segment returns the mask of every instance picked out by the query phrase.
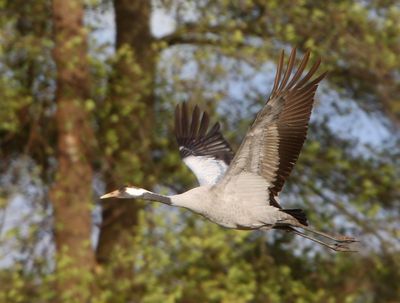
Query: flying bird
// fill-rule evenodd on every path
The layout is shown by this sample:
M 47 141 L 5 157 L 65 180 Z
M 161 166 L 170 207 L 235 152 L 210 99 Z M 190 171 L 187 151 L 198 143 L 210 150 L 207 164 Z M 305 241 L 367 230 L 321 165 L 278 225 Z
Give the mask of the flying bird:
M 292 49 L 284 72 L 284 52 L 282 51 L 278 62 L 276 74 L 271 94 L 264 106 L 258 113 L 235 155 L 221 132 L 219 122 L 210 127 L 210 119 L 206 111 L 202 113 L 197 105 L 190 114 L 186 103 L 176 106 L 175 117 L 175 134 L 183 161 L 197 177 L 200 186 L 176 195 L 162 195 L 136 186 L 126 186 L 102 196 L 101 199 L 110 198 L 130 199 L 137 198 L 159 202 L 172 206 L 185 208 L 203 216 L 213 222 L 226 228 L 244 230 L 265 230 L 276 229 L 288 231 L 313 241 L 336 251 L 353 251 L 349 245 L 358 240 L 345 236 L 333 236 L 309 227 L 305 212 L 301 209 L 283 209 L 278 197 L 297 160 L 305 139 L 316 90 L 325 73 L 314 77 L 320 63 L 319 58 L 306 73 L 305 71 L 310 55 L 309 50 L 305 53 L 299 65 L 295 69 L 296 49 Z

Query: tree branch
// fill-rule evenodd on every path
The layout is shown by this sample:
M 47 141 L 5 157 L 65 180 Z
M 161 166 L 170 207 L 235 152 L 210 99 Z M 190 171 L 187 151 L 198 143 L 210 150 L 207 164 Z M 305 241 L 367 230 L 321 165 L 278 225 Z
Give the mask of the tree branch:
M 225 26 L 220 25 L 212 26 L 203 26 L 191 23 L 188 23 L 183 25 L 173 33 L 169 35 L 159 38 L 159 40 L 167 43 L 168 45 L 185 44 L 207 45 L 214 46 L 221 46 L 222 41 L 221 37 L 225 36 L 230 38 L 234 32 L 239 31 L 244 35 L 248 35 L 262 37 L 259 33 L 254 32 L 249 24 L 242 24 L 244 25 L 237 24 L 234 26 Z M 235 46 L 247 46 L 249 45 L 242 41 L 233 41 L 235 44 Z

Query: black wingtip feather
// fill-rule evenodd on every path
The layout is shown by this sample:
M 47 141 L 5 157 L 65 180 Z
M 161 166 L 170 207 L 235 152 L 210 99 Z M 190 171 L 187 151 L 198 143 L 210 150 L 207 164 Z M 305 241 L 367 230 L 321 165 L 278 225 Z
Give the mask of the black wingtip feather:
M 233 157 L 233 153 L 228 143 L 224 138 L 220 130 L 220 125 L 217 121 L 209 130 L 209 115 L 205 112 L 202 113 L 197 105 L 195 106 L 191 115 L 189 113 L 189 105 L 185 102 L 176 107 L 175 118 L 175 134 L 178 144 L 180 147 L 180 153 L 183 159 L 184 158 L 191 155 L 196 156 L 208 156 L 219 160 L 223 160 L 228 166 Z

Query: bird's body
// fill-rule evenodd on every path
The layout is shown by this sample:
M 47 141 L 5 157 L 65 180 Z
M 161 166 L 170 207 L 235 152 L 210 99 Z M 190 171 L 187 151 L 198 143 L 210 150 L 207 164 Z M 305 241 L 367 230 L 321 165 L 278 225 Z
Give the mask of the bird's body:
M 214 186 L 201 186 L 190 190 L 182 194 L 171 196 L 171 204 L 175 206 L 187 208 L 203 216 L 213 222 L 224 227 L 234 229 L 270 229 L 278 222 L 294 222 L 294 218 L 277 208 L 272 206 L 267 203 L 268 197 L 267 185 L 264 179 L 256 175 L 244 173 L 232 179 L 228 186 L 224 186 L 218 183 Z
M 321 61 L 317 61 L 304 76 L 303 72 L 309 60 L 309 53 L 305 54 L 296 71 L 293 70 L 296 52 L 292 50 L 285 72 L 283 72 L 283 53 L 281 54 L 271 95 L 249 129 L 235 156 L 227 141 L 222 136 L 218 122 L 209 130 L 209 118 L 205 112 L 200 116 L 199 107 L 195 107 L 190 118 L 186 103 L 177 106 L 175 116 L 175 133 L 183 161 L 195 174 L 201 185 L 181 194 L 166 196 L 136 187 L 125 187 L 105 195 L 101 198 L 141 198 L 188 209 L 203 216 L 213 222 L 226 228 L 252 230 L 282 229 L 312 240 L 337 251 L 350 251 L 347 245 L 356 241 L 352 238 L 340 236 L 336 237 L 308 228 L 307 219 L 302 209 L 283 209 L 278 201 L 278 196 L 298 157 L 306 136 L 310 116 L 318 83 L 322 80 L 325 73 L 311 80 Z M 335 242 L 331 244 L 312 237 L 296 229 L 300 228 Z

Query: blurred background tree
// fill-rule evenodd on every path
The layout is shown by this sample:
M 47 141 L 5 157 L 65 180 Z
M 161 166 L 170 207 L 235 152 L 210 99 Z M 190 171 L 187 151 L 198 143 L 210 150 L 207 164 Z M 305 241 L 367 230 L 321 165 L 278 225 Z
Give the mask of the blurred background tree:
M 156 0 L 152 1 L 100 0 L 64 2 L 44 0 L 30 1 L 0 0 L 0 146 L 0 302 L 394 302 L 400 301 L 400 224 L 400 145 L 399 136 L 400 114 L 400 9 L 396 1 L 202 1 Z M 304 206 L 313 225 L 357 236 L 362 241 L 359 254 L 335 254 L 283 233 L 246 232 L 225 230 L 190 213 L 154 205 L 143 206 L 139 201 L 99 201 L 98 196 L 127 182 L 166 192 L 179 192 L 194 185 L 195 180 L 180 161 L 172 133 L 174 105 L 183 101 L 199 104 L 223 122 L 225 133 L 236 149 L 255 113 L 261 108 L 271 88 L 276 59 L 281 48 L 288 50 L 295 46 L 300 50 L 310 49 L 314 57 L 320 56 L 329 75 L 320 89 L 307 142 L 281 199 L 285 206 Z

